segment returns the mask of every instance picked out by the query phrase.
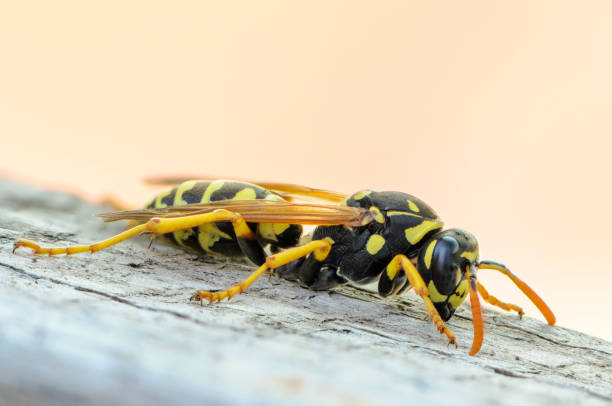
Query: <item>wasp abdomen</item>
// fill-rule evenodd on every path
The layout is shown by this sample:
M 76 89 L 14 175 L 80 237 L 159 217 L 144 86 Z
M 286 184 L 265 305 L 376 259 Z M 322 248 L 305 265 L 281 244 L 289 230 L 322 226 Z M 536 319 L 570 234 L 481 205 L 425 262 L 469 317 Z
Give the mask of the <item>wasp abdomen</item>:
M 201 225 L 197 227 L 172 232 L 172 240 L 182 247 L 230 257 L 245 256 L 260 264 L 264 257 L 261 246 L 270 243 L 283 247 L 295 245 L 301 234 L 301 225 L 246 223 L 251 231 L 258 238 L 255 242 L 238 241 L 233 225 L 228 222 L 214 222 Z M 284 200 L 263 187 L 244 182 L 219 180 L 214 182 L 195 180 L 188 180 L 161 193 L 148 204 L 146 208 L 164 208 L 170 206 L 179 206 L 196 203 L 207 203 L 225 200 Z

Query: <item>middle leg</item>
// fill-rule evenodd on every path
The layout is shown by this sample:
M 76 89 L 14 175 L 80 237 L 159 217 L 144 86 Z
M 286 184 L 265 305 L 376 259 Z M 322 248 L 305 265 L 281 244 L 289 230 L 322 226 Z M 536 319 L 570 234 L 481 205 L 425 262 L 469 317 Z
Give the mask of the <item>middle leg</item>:
M 226 298 L 230 299 L 235 295 L 243 292 L 258 278 L 268 270 L 272 270 L 283 265 L 301 258 L 312 252 L 315 257 L 320 261 L 324 260 L 330 252 L 333 242 L 331 239 L 327 239 L 313 241 L 305 245 L 289 249 L 267 257 L 264 264 L 254 271 L 243 281 L 225 290 L 213 292 L 204 290 L 198 290 L 189 300 L 198 300 L 203 304 L 203 300 L 207 300 L 211 303 L 220 301 Z

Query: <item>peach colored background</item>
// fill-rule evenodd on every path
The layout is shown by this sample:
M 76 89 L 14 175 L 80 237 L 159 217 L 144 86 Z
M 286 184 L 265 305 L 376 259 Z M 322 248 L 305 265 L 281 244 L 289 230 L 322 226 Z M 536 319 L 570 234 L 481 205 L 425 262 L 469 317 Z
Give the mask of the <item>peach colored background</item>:
M 200 173 L 294 182 L 349 192 L 365 188 L 404 190 L 425 199 L 452 226 L 468 229 L 480 238 L 482 257 L 504 262 L 533 286 L 553 307 L 561 324 L 611 340 L 611 241 L 612 29 L 612 2 L 571 2 L 387 2 L 329 1 L 313 2 L 123 2 L 20 2 L 0 5 L 0 172 L 6 177 L 76 192 L 93 200 L 111 192 L 138 206 L 153 193 L 138 181 L 150 174 Z M 528 302 L 510 281 L 483 271 L 480 278 L 497 297 L 524 305 Z M 539 316 L 534 308 L 526 306 L 529 316 Z

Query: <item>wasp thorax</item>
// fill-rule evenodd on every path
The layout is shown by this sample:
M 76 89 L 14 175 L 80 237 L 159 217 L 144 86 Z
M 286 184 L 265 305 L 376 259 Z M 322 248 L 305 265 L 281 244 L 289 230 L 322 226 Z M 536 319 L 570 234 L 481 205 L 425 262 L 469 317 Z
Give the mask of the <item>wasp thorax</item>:
M 466 297 L 468 292 L 468 282 L 465 277 L 465 272 L 478 261 L 478 244 L 476 239 L 472 234 L 462 230 L 450 229 L 438 233 L 425 243 L 420 253 L 417 264 L 417 268 L 428 288 L 430 297 L 443 320 L 448 320 Z

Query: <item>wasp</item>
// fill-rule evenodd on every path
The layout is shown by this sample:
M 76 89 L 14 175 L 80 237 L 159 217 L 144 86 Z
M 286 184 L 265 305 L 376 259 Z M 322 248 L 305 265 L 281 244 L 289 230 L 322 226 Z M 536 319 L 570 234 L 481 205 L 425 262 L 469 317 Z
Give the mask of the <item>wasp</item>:
M 543 300 L 524 282 L 503 265 L 495 261 L 480 260 L 477 240 L 471 233 L 458 229 L 443 229 L 443 222 L 432 208 L 417 197 L 402 192 L 365 190 L 349 195 L 291 184 L 229 180 L 189 180 L 169 179 L 153 179 L 153 183 L 178 183 L 158 195 L 141 210 L 123 210 L 99 215 L 104 221 L 131 220 L 137 224 L 121 233 L 93 244 L 62 247 L 43 247 L 28 239 L 17 239 L 13 251 L 20 247 L 28 247 L 36 254 L 57 255 L 99 251 L 142 233 L 148 233 L 155 237 L 165 235 L 183 248 L 230 257 L 245 257 L 258 266 L 246 279 L 224 290 L 217 291 L 197 290 L 190 300 L 217 302 L 243 292 L 262 274 L 271 272 L 313 290 L 326 290 L 348 283 L 359 285 L 377 283 L 378 294 L 382 297 L 400 294 L 411 288 L 424 302 L 429 317 L 439 332 L 447 337 L 448 343 L 457 347 L 455 335 L 445 324 L 469 294 L 472 314 L 474 335 L 469 355 L 477 354 L 483 342 L 483 324 L 479 295 L 487 302 L 507 311 L 516 311 L 521 318 L 525 314 L 519 306 L 501 301 L 489 293 L 477 278 L 478 270 L 496 270 L 507 276 L 535 304 L 551 326 L 555 323 L 555 316 Z M 302 237 L 302 225 L 316 226 L 310 235 Z M 298 198 L 309 199 L 316 202 L 297 202 Z

